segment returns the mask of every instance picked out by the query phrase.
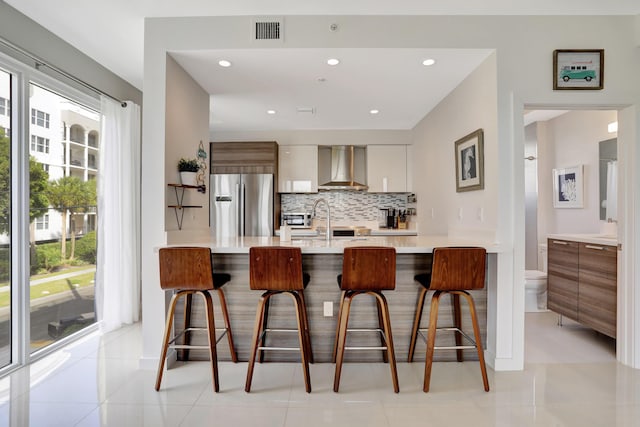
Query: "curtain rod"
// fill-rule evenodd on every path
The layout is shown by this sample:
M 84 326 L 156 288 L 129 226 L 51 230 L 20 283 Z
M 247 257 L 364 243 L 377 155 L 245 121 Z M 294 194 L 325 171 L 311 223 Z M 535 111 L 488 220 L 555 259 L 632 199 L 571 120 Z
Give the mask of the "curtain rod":
M 35 68 L 39 70 L 43 66 L 48 68 L 53 71 L 76 83 L 89 89 L 96 93 L 101 94 L 119 103 L 122 107 L 126 107 L 127 103 L 113 96 L 78 78 L 70 74 L 59 68 L 48 63 L 39 57 L 17 46 L 3 38 L 0 37 L 0 44 L 1 44 L 29 58 L 35 62 Z

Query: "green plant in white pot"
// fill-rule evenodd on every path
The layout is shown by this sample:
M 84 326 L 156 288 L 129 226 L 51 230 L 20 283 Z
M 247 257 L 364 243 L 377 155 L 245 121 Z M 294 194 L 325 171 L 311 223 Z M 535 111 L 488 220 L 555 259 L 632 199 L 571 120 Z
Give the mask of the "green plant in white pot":
M 178 170 L 180 174 L 181 180 L 182 185 L 197 186 L 197 173 L 199 170 L 199 165 L 197 159 L 191 159 L 181 158 L 178 163 Z

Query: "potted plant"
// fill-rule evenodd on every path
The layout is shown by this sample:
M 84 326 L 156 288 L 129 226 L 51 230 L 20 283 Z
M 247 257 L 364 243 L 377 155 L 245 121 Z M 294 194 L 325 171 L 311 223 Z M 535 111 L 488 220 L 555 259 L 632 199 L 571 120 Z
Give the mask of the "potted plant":
M 180 174 L 181 180 L 182 185 L 197 186 L 197 173 L 199 170 L 199 165 L 197 159 L 191 159 L 181 158 L 178 163 L 178 170 Z

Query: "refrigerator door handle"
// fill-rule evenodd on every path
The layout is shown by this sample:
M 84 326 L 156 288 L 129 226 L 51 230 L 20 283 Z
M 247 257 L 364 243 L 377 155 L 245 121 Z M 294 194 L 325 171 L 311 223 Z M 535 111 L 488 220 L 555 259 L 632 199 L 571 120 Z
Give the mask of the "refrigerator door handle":
M 237 184 L 238 188 L 237 192 L 239 199 L 239 212 L 238 223 L 239 231 L 238 236 L 245 236 L 245 184 L 241 181 L 240 184 Z

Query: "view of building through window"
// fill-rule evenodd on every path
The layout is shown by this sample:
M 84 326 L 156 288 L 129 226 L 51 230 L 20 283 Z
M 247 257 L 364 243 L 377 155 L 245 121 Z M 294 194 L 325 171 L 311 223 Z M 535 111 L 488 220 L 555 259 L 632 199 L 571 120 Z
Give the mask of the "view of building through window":
M 99 114 L 37 85 L 30 84 L 30 106 L 32 114 L 30 129 L 31 138 L 37 141 L 30 146 L 31 163 L 30 210 L 31 267 L 30 294 L 30 316 L 31 350 L 35 351 L 57 340 L 81 329 L 95 322 L 94 293 L 94 284 L 96 256 L 96 178 L 98 170 L 100 119 Z
M 17 169 L 12 164 L 10 132 L 11 128 L 11 74 L 0 70 L 0 202 L 0 368 L 12 362 L 11 344 L 16 344 L 16 336 L 12 337 L 12 324 L 17 325 L 28 315 L 30 319 L 29 339 L 31 352 L 38 350 L 95 322 L 94 285 L 96 254 L 96 182 L 100 142 L 100 118 L 99 113 L 35 84 L 29 84 L 29 135 L 21 143 L 29 146 L 29 182 L 28 186 L 29 210 L 29 282 L 24 284 L 16 282 L 18 263 L 11 260 L 11 245 L 19 244 L 11 235 L 11 222 L 19 219 L 10 217 L 12 204 L 17 199 L 10 186 Z M 29 287 L 29 314 L 22 313 L 12 301 L 12 296 L 20 286 Z M 14 111 L 22 111 L 13 104 Z

